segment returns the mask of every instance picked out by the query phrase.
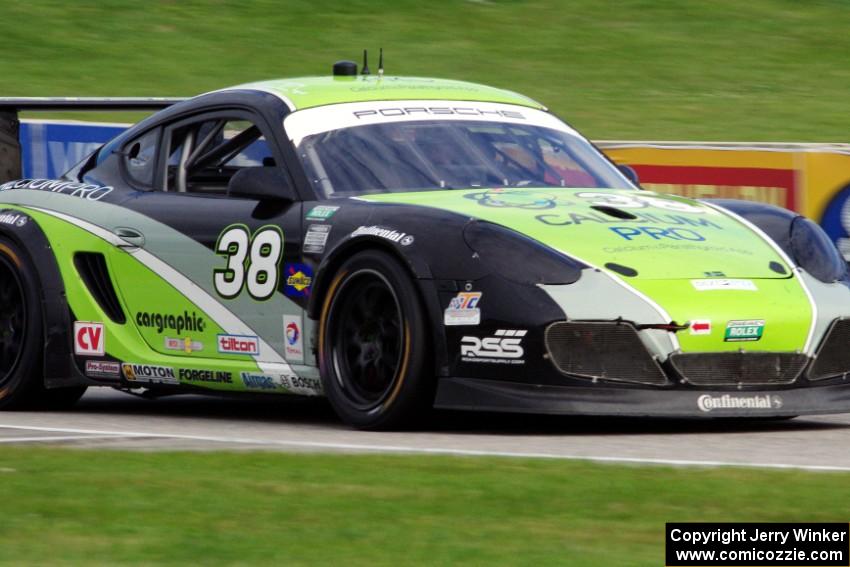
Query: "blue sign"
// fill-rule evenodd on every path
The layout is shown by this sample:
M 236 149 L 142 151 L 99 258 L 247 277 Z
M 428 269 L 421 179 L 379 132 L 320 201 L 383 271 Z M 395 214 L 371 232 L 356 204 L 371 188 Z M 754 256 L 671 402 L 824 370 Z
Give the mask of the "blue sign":
M 100 146 L 125 130 L 125 126 L 67 122 L 22 121 L 20 129 L 20 140 L 22 152 L 22 174 L 24 178 L 36 178 L 53 179 L 60 176 L 85 158 Z

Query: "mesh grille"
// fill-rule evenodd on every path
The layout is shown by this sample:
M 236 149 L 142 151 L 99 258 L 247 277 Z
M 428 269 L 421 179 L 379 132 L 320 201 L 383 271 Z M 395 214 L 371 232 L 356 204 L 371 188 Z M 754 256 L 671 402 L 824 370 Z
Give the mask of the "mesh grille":
M 815 361 L 808 373 L 808 379 L 813 380 L 820 380 L 843 375 L 850 372 L 850 319 L 840 319 L 833 322 L 818 350 Z
M 562 373 L 577 377 L 657 385 L 662 385 L 668 382 L 666 376 L 658 363 L 649 353 L 632 325 L 625 323 L 591 322 L 558 322 L 550 325 L 546 330 L 545 338 L 547 351 L 555 367 Z
M 730 352 L 720 353 L 677 354 L 670 357 L 671 364 L 689 383 L 702 386 L 773 385 L 791 384 L 796 380 L 804 368 L 808 360 L 807 355 L 792 353 L 753 353 Z
M 126 319 L 111 281 L 107 266 L 103 255 L 99 253 L 83 252 L 77 252 L 74 257 L 75 265 L 83 281 L 105 314 L 115 323 L 124 324 Z

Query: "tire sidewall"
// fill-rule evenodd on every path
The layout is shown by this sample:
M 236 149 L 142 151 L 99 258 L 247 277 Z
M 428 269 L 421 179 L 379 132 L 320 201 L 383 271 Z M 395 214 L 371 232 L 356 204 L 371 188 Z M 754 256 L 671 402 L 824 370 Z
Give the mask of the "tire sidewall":
M 41 361 L 43 338 L 43 326 L 41 310 L 41 287 L 34 267 L 23 249 L 10 239 L 0 236 L 0 261 L 16 274 L 24 300 L 26 324 L 22 348 L 16 364 L 13 368 L 9 377 L 0 387 L 0 409 L 20 406 L 25 402 L 29 402 L 35 393 L 42 389 Z
M 319 361 L 324 392 L 334 409 L 343 420 L 353 426 L 366 429 L 385 429 L 408 425 L 430 407 L 433 402 L 433 390 L 434 378 L 430 363 L 426 317 L 418 292 L 406 269 L 388 253 L 376 250 L 368 250 L 357 254 L 345 262 L 336 273 L 323 303 L 319 334 Z M 390 289 L 401 311 L 402 337 L 402 357 L 389 395 L 374 407 L 365 410 L 353 406 L 340 383 L 333 360 L 333 343 L 335 331 L 327 326 L 335 323 L 335 301 L 350 282 L 365 271 L 371 271 L 380 275 Z

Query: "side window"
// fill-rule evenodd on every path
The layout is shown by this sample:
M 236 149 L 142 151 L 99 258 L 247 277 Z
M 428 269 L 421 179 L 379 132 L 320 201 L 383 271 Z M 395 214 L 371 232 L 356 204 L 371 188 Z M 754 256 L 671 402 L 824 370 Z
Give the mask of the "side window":
M 169 191 L 225 195 L 230 178 L 240 169 L 248 167 L 271 167 L 276 165 L 273 155 L 265 137 L 257 125 L 250 121 L 237 118 L 217 117 L 181 126 L 170 131 L 165 189 Z
M 126 144 L 123 151 L 123 159 L 126 171 L 133 184 L 142 187 L 150 187 L 153 183 L 155 161 L 159 139 L 159 129 L 155 129 Z

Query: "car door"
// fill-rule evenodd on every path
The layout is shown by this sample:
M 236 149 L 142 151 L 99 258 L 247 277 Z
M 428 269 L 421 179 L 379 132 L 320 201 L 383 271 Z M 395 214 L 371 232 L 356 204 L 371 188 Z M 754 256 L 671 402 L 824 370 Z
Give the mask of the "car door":
M 281 155 L 262 116 L 241 108 L 225 108 L 177 119 L 128 142 L 123 149 L 125 175 L 140 185 L 150 184 L 131 194 L 122 205 L 138 214 L 116 233 L 128 243 L 131 253 L 117 271 L 118 287 L 144 340 L 157 352 L 175 356 L 304 364 L 304 307 L 311 288 L 312 269 L 301 260 L 301 202 L 234 196 L 228 190 L 229 180 L 245 168 L 276 168 L 286 175 Z M 130 258 L 144 255 L 155 269 L 130 269 Z

